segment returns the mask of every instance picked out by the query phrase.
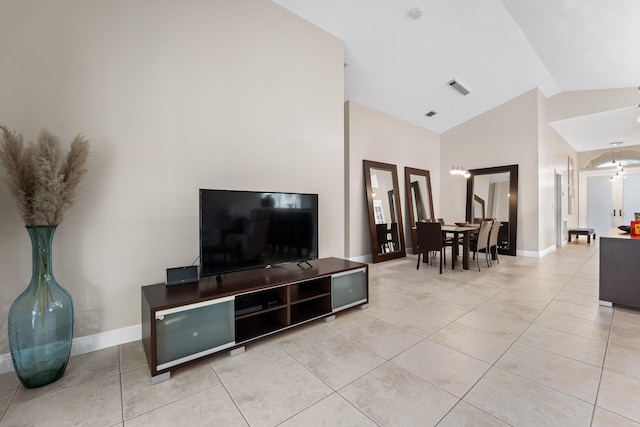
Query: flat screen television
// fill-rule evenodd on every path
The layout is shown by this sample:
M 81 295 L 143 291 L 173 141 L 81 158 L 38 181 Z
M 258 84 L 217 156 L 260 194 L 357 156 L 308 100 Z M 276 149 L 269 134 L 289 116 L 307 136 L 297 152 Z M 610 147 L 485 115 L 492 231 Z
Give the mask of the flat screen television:
M 285 263 L 305 261 L 318 258 L 318 194 L 312 194 L 199 189 L 199 228 L 201 276 L 219 275 L 230 272 L 249 269 L 270 267 Z

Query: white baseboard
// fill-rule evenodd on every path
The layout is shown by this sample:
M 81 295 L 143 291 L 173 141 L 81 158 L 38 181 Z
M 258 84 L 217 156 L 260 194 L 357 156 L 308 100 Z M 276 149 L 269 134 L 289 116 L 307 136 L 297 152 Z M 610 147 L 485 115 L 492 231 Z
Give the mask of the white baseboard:
M 142 339 L 141 338 L 141 324 L 87 336 L 75 338 L 72 343 L 71 356 L 82 354 Z M 10 353 L 0 355 L 0 374 L 14 371 Z
M 516 252 L 516 256 L 529 257 L 539 258 L 541 257 L 541 253 L 540 252 L 532 251 L 525 251 L 517 250 Z
M 542 250 L 540 253 L 540 258 L 544 257 L 546 255 L 555 251 L 556 251 L 557 247 L 556 245 L 552 245 L 547 248 Z

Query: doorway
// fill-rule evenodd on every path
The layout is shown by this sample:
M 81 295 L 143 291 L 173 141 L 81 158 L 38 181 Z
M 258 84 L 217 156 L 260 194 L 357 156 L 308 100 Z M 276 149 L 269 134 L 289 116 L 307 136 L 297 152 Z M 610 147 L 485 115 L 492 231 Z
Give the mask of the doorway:
M 556 247 L 561 247 L 562 245 L 564 233 L 563 227 L 562 208 L 562 175 L 555 170 L 555 211 Z
M 605 235 L 610 229 L 623 225 L 629 225 L 631 221 L 635 220 L 635 213 L 640 211 L 640 169 L 634 168 L 629 168 L 626 174 L 619 178 L 612 178 L 611 170 L 597 171 L 584 171 L 580 173 L 580 227 L 594 228 L 598 235 Z

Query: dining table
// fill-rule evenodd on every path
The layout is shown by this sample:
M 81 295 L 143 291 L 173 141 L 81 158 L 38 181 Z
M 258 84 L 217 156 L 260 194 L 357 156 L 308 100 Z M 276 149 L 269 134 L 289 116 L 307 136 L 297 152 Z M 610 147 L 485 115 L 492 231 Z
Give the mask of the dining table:
M 442 225 L 441 228 L 443 235 L 443 239 L 446 234 L 453 234 L 453 239 L 454 245 L 452 249 L 452 268 L 455 268 L 458 249 L 458 242 L 461 236 L 462 238 L 462 246 L 463 270 L 469 270 L 470 265 L 469 256 L 471 235 L 477 233 L 479 230 L 480 224 L 469 224 L 464 226 L 452 225 Z

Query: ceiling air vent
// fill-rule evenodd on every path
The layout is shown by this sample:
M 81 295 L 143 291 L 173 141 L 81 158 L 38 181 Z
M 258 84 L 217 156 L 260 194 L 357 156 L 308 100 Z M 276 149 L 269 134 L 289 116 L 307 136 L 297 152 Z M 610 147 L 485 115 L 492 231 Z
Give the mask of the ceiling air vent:
M 431 117 L 437 114 L 438 113 L 432 110 L 425 114 L 426 117 Z

